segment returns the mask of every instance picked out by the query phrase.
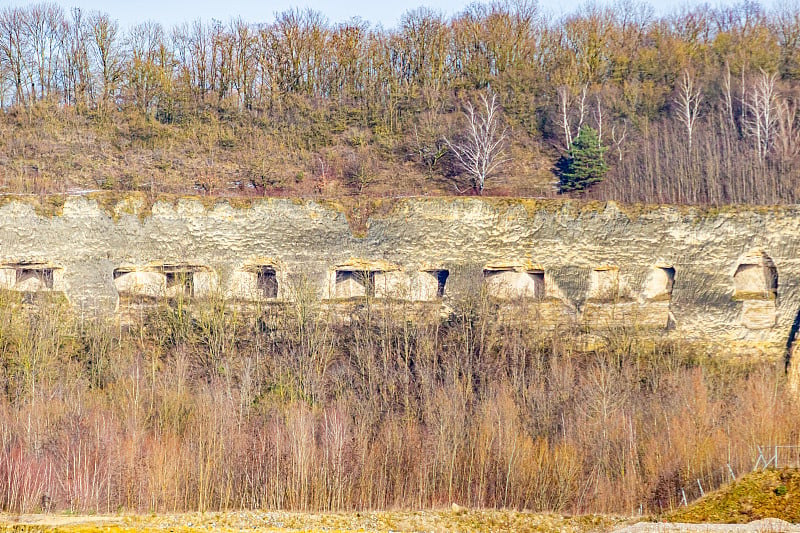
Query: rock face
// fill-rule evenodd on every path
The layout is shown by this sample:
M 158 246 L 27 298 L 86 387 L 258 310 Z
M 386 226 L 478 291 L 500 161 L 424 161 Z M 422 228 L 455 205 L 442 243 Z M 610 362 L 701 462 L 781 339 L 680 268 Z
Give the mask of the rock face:
M 120 293 L 162 298 L 184 293 L 200 297 L 215 294 L 246 300 L 291 300 L 294 281 L 302 274 L 322 299 L 376 297 L 438 302 L 482 287 L 496 300 L 525 300 L 533 307 L 532 320 L 583 324 L 592 329 L 621 324 L 717 345 L 726 351 L 781 357 L 791 346 L 800 324 L 800 207 L 746 208 L 721 212 L 701 209 L 505 199 L 408 199 L 398 201 L 388 213 L 368 219 L 366 236 L 354 235 L 343 212 L 319 203 L 277 199 L 260 200 L 245 208 L 235 208 L 222 199 L 210 208 L 195 199 L 157 201 L 144 216 L 142 200 L 124 199 L 109 208 L 95 198 L 68 197 L 59 215 L 40 215 L 22 199 L 8 202 L 0 210 L 0 289 L 62 292 L 77 310 L 112 314 L 120 308 Z

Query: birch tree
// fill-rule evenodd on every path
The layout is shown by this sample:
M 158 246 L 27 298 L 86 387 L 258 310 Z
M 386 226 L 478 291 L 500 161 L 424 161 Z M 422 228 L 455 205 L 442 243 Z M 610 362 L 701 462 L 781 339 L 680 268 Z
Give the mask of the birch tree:
M 574 136 L 572 132 L 573 128 L 571 115 L 573 115 L 572 110 L 572 101 L 570 89 L 566 86 L 560 86 L 557 90 L 559 113 L 558 124 L 563 129 L 565 141 L 565 147 L 567 151 L 571 148 Z M 577 109 L 577 124 L 574 131 L 579 132 L 583 126 L 587 111 L 588 85 L 582 85 L 580 95 L 577 99 L 576 103 Z M 597 102 L 598 110 L 600 113 L 599 118 L 602 122 L 602 113 L 599 108 L 601 103 L 598 98 Z
M 463 171 L 469 178 L 473 190 L 478 194 L 482 194 L 486 180 L 494 175 L 503 164 L 507 163 L 510 159 L 507 154 L 507 129 L 502 125 L 501 108 L 497 100 L 497 95 L 490 90 L 480 94 L 480 103 L 476 106 L 469 102 L 464 105 L 463 116 L 466 122 L 466 130 L 460 139 L 445 139 L 446 144 L 453 153 Z
M 778 108 L 779 100 L 775 85 L 777 78 L 777 74 L 768 74 L 762 71 L 760 76 L 755 80 L 743 101 L 744 112 L 743 123 L 745 133 L 753 138 L 756 146 L 758 157 L 763 160 L 772 147 L 778 124 Z
M 699 109 L 699 105 L 702 99 L 702 92 L 696 85 L 692 77 L 688 71 L 684 71 L 676 100 L 678 114 L 677 119 L 684 125 L 687 135 L 687 141 L 688 149 L 692 150 L 693 136 Z

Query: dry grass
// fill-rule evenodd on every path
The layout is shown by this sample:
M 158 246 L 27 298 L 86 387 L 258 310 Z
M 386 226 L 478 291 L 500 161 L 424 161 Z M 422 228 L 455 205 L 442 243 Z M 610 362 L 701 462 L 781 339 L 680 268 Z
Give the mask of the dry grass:
M 353 147 L 352 132 L 348 131 L 331 136 L 324 146 L 304 147 L 296 144 L 305 134 L 299 129 L 287 138 L 274 128 L 271 121 L 262 121 L 246 115 L 192 117 L 181 123 L 162 123 L 133 109 L 110 111 L 106 114 L 79 114 L 74 109 L 38 103 L 28 112 L 18 109 L 0 115 L 0 192 L 34 194 L 63 193 L 69 190 L 113 190 L 232 196 L 309 196 L 346 198 L 356 196 L 379 197 L 415 195 L 443 195 L 456 193 L 453 179 L 438 173 L 431 177 L 422 166 L 399 151 L 387 148 L 373 139 Z M 501 177 L 488 183 L 488 194 L 537 195 L 551 191 L 550 160 L 537 149 L 520 145 L 515 147 L 515 161 Z

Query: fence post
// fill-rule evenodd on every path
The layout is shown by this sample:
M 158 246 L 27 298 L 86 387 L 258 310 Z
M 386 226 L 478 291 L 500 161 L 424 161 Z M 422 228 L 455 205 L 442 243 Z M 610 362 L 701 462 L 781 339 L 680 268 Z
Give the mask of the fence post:
M 776 444 L 775 449 L 775 457 L 774 455 L 775 467 L 777 470 L 778 466 L 778 447 Z
M 681 488 L 682 500 L 682 504 L 686 507 L 688 507 L 688 503 L 685 492 L 683 488 Z
M 756 445 L 757 449 L 759 453 L 759 455 L 756 462 L 754 467 L 753 470 L 754 471 L 758 470 L 759 465 L 763 462 L 765 465 L 765 469 L 766 467 L 766 461 L 764 457 L 762 448 L 760 445 Z
M 735 481 L 736 479 L 734 472 L 730 464 L 728 463 L 727 465 L 728 471 L 730 475 L 731 479 Z
M 697 478 L 697 483 L 699 487 L 701 495 L 701 497 L 704 496 L 704 491 L 699 478 L 698 480 Z

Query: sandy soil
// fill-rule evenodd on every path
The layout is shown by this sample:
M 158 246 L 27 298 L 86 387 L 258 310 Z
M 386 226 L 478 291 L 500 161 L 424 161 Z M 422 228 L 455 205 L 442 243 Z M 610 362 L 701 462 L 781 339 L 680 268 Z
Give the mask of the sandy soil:
M 216 531 L 286 532 L 309 531 L 370 532 L 440 532 L 451 531 L 468 532 L 491 531 L 584 533 L 589 532 L 642 533 L 800 533 L 800 527 L 777 519 L 767 519 L 744 524 L 674 524 L 645 522 L 633 523 L 634 519 L 596 515 L 575 517 L 503 510 L 478 510 L 457 508 L 448 510 L 410 512 L 406 511 L 329 513 L 300 513 L 276 511 L 238 511 L 219 513 L 194 513 L 151 515 L 97 515 L 35 514 L 20 515 L 0 514 L 0 531 L 60 531 L 74 533 L 95 533 L 162 532 L 166 531 L 186 533 Z
M 621 523 L 622 519 L 604 516 L 591 516 L 569 517 L 552 514 L 521 512 L 506 510 L 480 510 L 456 508 L 447 510 L 328 513 L 299 513 L 275 511 L 239 511 L 219 513 L 195 513 L 152 515 L 77 516 L 58 514 L 26 515 L 0 515 L 0 532 L 12 530 L 18 533 L 28 531 L 58 531 L 74 533 L 119 533 L 154 531 L 162 532 L 199 533 L 211 531 L 292 532 L 300 531 L 381 532 L 444 532 L 448 531 L 471 532 L 501 531 L 526 532 L 562 532 L 566 533 L 609 532 Z
M 123 517 L 117 516 L 108 516 L 104 515 L 92 516 L 52 514 L 24 514 L 20 515 L 0 514 L 0 525 L 6 526 L 15 525 L 34 525 L 46 527 L 56 527 L 72 525 L 84 525 L 101 524 L 111 522 L 121 522 Z

